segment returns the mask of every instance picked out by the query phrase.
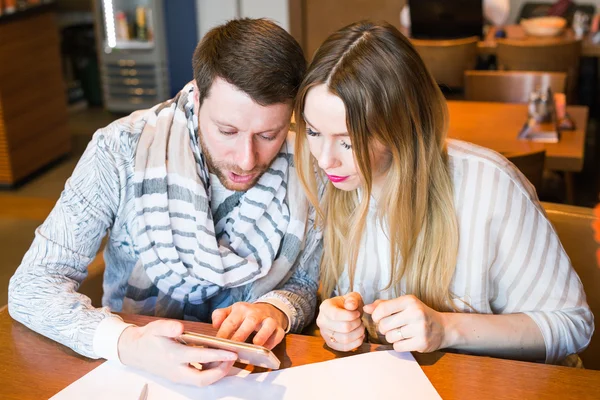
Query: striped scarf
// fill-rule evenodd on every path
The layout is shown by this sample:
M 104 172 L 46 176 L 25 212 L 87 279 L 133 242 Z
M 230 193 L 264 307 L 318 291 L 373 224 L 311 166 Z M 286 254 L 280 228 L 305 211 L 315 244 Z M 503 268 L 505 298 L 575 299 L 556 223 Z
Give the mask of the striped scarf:
M 211 209 L 210 175 L 198 138 L 198 106 L 195 101 L 195 85 L 191 82 L 173 99 L 157 106 L 140 116 L 141 132 L 136 152 L 134 177 L 135 205 L 139 230 L 136 234 L 136 243 L 139 259 L 129 279 L 124 308 L 129 312 L 169 316 L 177 312 L 185 304 L 202 304 L 222 290 L 252 284 L 256 285 L 273 270 L 282 279 L 292 267 L 304 238 L 307 210 L 302 201 L 292 199 L 302 198 L 294 169 L 290 138 L 283 146 L 281 151 L 253 188 L 229 199 L 237 200 L 236 204 L 229 204 L 229 213 L 215 216 L 219 219 L 214 221 Z M 264 285 L 260 292 L 273 290 L 274 283 Z

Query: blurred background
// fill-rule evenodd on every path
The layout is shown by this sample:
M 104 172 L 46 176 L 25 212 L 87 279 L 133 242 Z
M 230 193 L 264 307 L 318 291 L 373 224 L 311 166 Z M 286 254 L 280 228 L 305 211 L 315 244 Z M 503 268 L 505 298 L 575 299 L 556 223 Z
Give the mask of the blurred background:
M 192 76 L 191 57 L 196 44 L 209 29 L 230 19 L 242 17 L 267 17 L 277 22 L 300 42 L 308 59 L 328 35 L 343 26 L 365 18 L 388 21 L 409 36 L 450 102 L 451 136 L 489 146 L 507 155 L 524 149 L 543 156 L 531 178 L 542 200 L 591 207 L 598 202 L 600 166 L 598 154 L 598 59 L 600 52 L 598 28 L 600 0 L 537 2 L 518 0 L 491 1 L 471 0 L 79 0 L 0 0 L 0 306 L 6 303 L 6 285 L 32 241 L 35 228 L 46 218 L 95 130 L 137 109 L 148 108 L 173 96 Z M 565 130 L 553 145 L 516 140 L 532 106 L 544 101 L 532 98 L 533 91 L 548 88 L 563 95 L 553 106 L 560 115 L 560 123 L 575 123 L 574 131 Z M 503 138 L 491 142 L 488 130 L 504 128 Z M 518 98 L 504 97 L 502 88 L 508 88 L 509 94 L 522 93 Z

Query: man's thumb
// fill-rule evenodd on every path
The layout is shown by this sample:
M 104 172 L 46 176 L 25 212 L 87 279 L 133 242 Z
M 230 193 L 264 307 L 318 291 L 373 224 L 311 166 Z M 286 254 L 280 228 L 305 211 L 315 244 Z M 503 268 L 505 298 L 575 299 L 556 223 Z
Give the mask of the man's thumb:
M 162 320 L 158 320 L 150 323 L 145 327 L 147 332 L 153 335 L 174 338 L 181 335 L 183 333 L 184 327 L 182 323 L 178 321 Z

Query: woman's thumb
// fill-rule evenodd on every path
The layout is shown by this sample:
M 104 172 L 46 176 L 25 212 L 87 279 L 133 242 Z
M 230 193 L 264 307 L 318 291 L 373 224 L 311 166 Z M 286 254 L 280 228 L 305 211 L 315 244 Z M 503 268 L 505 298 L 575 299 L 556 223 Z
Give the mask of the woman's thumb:
M 352 292 L 347 294 L 344 296 L 344 307 L 346 310 L 353 311 L 362 308 L 363 303 L 362 298 L 360 294 L 356 292 Z

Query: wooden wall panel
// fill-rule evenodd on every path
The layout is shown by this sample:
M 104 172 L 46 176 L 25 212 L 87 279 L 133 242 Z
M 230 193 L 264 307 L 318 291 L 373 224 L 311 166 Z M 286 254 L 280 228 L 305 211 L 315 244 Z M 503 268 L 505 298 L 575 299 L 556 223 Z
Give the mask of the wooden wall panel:
M 4 121 L 3 114 L 3 106 L 1 92 L 0 95 L 0 184 L 4 183 L 8 183 L 13 181 L 12 170 L 10 162 L 10 157 L 8 149 L 8 142 L 7 138 L 6 129 L 3 122 Z
M 305 44 L 305 39 L 304 16 L 305 6 L 304 4 L 305 0 L 288 0 L 289 14 L 289 25 L 290 33 L 299 43 L 303 49 L 306 49 Z
M 304 34 L 305 38 L 304 49 L 308 60 L 312 59 L 314 53 L 323 41 L 332 33 L 346 25 L 363 19 L 384 20 L 399 28 L 400 28 L 400 12 L 405 2 L 398 0 L 305 0 L 304 7 Z
M 52 11 L 38 14 L 29 15 L 4 22 L 0 20 L 0 59 L 9 61 L 0 63 L 0 184 L 13 184 L 43 166 L 65 154 L 70 150 L 70 139 L 67 123 L 67 109 L 59 46 L 59 34 L 55 15 Z

